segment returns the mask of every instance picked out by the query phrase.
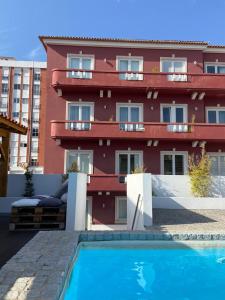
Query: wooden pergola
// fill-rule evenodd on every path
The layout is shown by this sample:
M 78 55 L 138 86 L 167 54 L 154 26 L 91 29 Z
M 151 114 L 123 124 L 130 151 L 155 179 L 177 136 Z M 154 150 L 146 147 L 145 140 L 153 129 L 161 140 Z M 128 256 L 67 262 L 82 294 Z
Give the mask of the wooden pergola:
M 2 197 L 6 196 L 7 186 L 8 165 L 9 155 L 9 149 L 10 133 L 14 133 L 26 135 L 27 133 L 27 128 L 20 124 L 0 114 L 0 197 Z

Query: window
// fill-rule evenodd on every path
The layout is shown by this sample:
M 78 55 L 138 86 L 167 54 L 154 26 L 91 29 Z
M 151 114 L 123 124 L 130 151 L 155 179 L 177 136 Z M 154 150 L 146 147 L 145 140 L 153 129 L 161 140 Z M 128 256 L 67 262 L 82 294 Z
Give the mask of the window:
M 36 84 L 34 84 L 33 87 L 33 94 L 36 95 L 40 95 L 40 85 Z
M 14 70 L 14 76 L 17 77 L 21 76 L 21 70 L 22 69 L 16 68 Z
M 130 131 L 134 131 L 143 130 L 143 124 L 127 124 L 124 122 L 135 122 L 133 123 L 139 122 L 143 122 L 143 105 L 141 104 L 117 104 L 117 120 L 124 123 L 120 124 L 120 128 L 121 130 Z
M 115 222 L 118 223 L 126 223 L 127 221 L 127 201 L 126 197 L 116 197 L 115 206 Z
M 66 151 L 66 170 L 67 170 L 71 167 L 72 163 L 76 161 L 78 167 L 80 171 L 84 173 L 91 174 L 93 173 L 93 151 L 87 150 L 70 150 Z
M 187 106 L 185 105 L 178 105 L 162 104 L 161 107 L 161 122 L 172 123 L 183 123 L 187 122 Z
M 118 57 L 117 60 L 117 70 L 122 72 L 124 73 L 120 73 L 119 78 L 122 80 L 143 80 L 143 74 L 139 74 L 138 72 L 143 72 L 143 58 L 131 57 Z M 128 73 L 125 72 L 130 72 Z
M 224 124 L 225 122 L 225 108 L 208 108 L 206 109 L 207 117 L 207 123 L 211 123 Z
M 219 64 L 215 63 L 206 63 L 205 67 L 205 71 L 206 73 L 219 74 L 225 74 L 225 63 L 220 64 L 218 63 Z
M 40 73 L 34 73 L 34 81 L 40 81 Z
M 162 151 L 161 154 L 161 174 L 168 175 L 183 175 L 187 173 L 187 152 L 178 152 L 174 151 L 170 152 Z
M 36 158 L 32 158 L 30 162 L 31 166 L 38 166 L 38 160 Z
M 92 121 L 94 118 L 94 108 L 93 103 L 88 103 L 82 102 L 84 103 L 69 103 L 68 106 L 68 120 L 75 121 L 82 121 L 80 122 L 68 123 L 68 129 L 75 130 L 88 130 L 91 128 L 91 124 L 83 121 Z
M 32 128 L 32 136 L 34 137 L 38 137 L 39 133 L 39 129 L 37 128 Z
M 14 112 L 12 113 L 13 117 L 14 118 L 19 118 L 19 112 Z
M 27 147 L 27 143 L 25 143 L 21 142 L 20 145 L 20 147 Z
M 92 77 L 92 72 L 85 72 L 85 70 L 89 71 L 90 70 L 94 70 L 94 58 L 93 56 L 85 55 L 68 55 L 68 68 L 73 69 L 80 70 L 84 70 L 83 72 L 79 71 L 74 71 L 68 72 L 69 77 L 75 78 L 86 79 L 91 79 Z
M 29 84 L 23 84 L 23 90 L 29 90 Z
M 2 92 L 3 94 L 7 94 L 8 92 L 8 84 L 6 83 L 2 83 Z
M 4 97 L 0 98 L 0 104 L 1 108 L 7 108 L 8 106 L 8 98 L 7 97 Z
M 2 80 L 8 80 L 9 78 L 9 69 L 7 68 L 2 68 Z
M 14 100 L 13 100 L 15 104 L 21 103 L 20 102 L 20 98 L 14 98 Z
M 28 104 L 28 98 L 22 98 L 22 104 Z
M 14 90 L 20 90 L 20 84 L 14 84 Z
M 161 58 L 160 63 L 160 68 L 161 72 L 166 73 L 187 73 L 187 60 L 184 58 L 178 58 L 174 59 L 168 58 Z M 172 75 L 168 75 L 167 77 L 169 81 L 187 81 L 187 77 L 186 75 L 178 74 L 174 74 Z
M 142 166 L 143 164 L 143 155 L 142 151 L 116 151 L 116 173 L 119 174 L 128 174 L 132 173 L 135 169 Z
M 225 176 L 225 153 L 208 153 L 211 163 L 211 175 L 216 176 Z

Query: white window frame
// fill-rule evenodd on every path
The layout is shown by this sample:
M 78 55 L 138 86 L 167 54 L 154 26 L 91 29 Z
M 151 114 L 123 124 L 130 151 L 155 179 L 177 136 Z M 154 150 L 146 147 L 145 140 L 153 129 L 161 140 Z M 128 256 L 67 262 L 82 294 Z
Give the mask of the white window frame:
M 180 104 L 162 103 L 164 104 L 160 104 L 160 122 L 165 123 L 167 123 L 163 121 L 163 108 L 166 107 L 174 107 L 174 109 L 172 109 L 172 121 L 169 122 L 171 123 L 177 123 L 173 121 L 176 118 L 175 109 L 180 107 L 183 108 L 184 108 L 184 122 L 182 123 L 187 123 L 188 121 L 188 105 L 186 104 Z
M 124 150 L 119 150 L 115 152 L 115 173 L 118 174 L 119 174 L 119 155 L 121 154 L 125 154 L 130 156 L 130 155 L 134 154 L 138 154 L 139 156 L 140 161 L 138 162 L 140 162 L 140 166 L 143 166 L 143 151 L 128 150 L 122 151 Z M 128 161 L 128 168 L 130 171 L 130 158 Z
M 164 175 L 164 155 L 172 155 L 172 167 L 173 177 L 175 174 L 175 158 L 174 160 L 175 155 L 182 155 L 184 156 L 183 167 L 184 171 L 184 175 L 188 174 L 188 151 L 160 151 L 160 170 L 162 175 Z M 167 175 L 170 176 L 172 175 Z
M 79 63 L 79 69 L 82 70 L 81 65 L 82 58 L 86 58 L 91 59 L 91 66 L 90 70 L 94 70 L 95 68 L 95 57 L 94 55 L 86 54 L 74 54 L 68 53 L 67 56 L 67 69 L 70 69 L 70 59 L 73 58 L 78 58 L 80 60 Z M 76 79 L 80 79 L 78 78 L 85 79 L 92 79 L 92 72 L 88 72 L 89 75 L 90 73 L 90 77 L 88 78 L 84 77 L 82 73 L 81 72 L 80 77 L 73 77 Z M 67 76 L 68 77 L 70 77 L 68 71 Z M 71 78 L 73 78 L 72 76 Z
M 77 102 L 67 101 L 66 110 L 66 120 L 70 121 L 69 120 L 69 118 L 70 106 L 89 106 L 90 108 L 90 121 L 94 121 L 94 102 Z M 80 116 L 80 108 L 79 110 L 79 118 Z M 79 120 L 81 123 L 82 121 L 81 119 L 81 121 Z M 85 122 L 84 120 L 83 122 Z
M 206 112 L 206 122 L 210 124 L 225 124 L 223 123 L 219 123 L 219 111 L 225 111 L 225 107 L 207 107 L 205 108 Z M 208 118 L 208 111 L 216 111 L 216 123 L 209 123 Z
M 131 67 L 130 65 L 131 61 L 139 61 L 139 71 L 133 72 L 134 73 L 143 72 L 143 70 L 144 60 L 142 56 L 116 56 L 116 69 L 119 73 L 119 64 L 120 60 L 127 60 L 128 62 L 128 72 L 132 72 Z M 128 77 L 124 80 L 143 80 L 143 74 L 139 74 L 138 78 L 132 79 L 132 77 L 130 76 L 126 76 Z
M 225 62 L 220 62 L 222 63 L 218 62 L 205 62 L 204 65 L 204 69 L 205 73 L 210 74 L 219 74 L 223 75 L 223 73 L 218 73 L 218 67 L 220 66 L 225 67 Z M 215 73 L 209 73 L 207 72 L 207 68 L 208 66 L 212 66 L 215 67 L 216 71 Z
M 160 57 L 160 72 L 162 72 L 163 68 L 163 62 L 172 62 L 170 61 L 176 62 L 174 61 L 178 62 L 176 61 L 181 62 L 185 62 L 185 71 L 180 73 L 187 73 L 188 68 L 187 59 L 188 58 L 182 57 L 173 57 L 175 58 L 171 57 Z M 170 73 L 174 73 L 176 72 L 172 72 Z
M 72 152 L 76 155 L 82 154 L 86 154 L 90 155 L 89 168 L 89 174 L 93 174 L 93 150 L 81 150 L 67 149 L 69 150 L 65 150 L 64 159 L 64 172 L 66 175 L 68 162 L 69 153 Z M 78 169 L 79 167 L 79 162 L 78 164 Z
M 143 122 L 143 103 L 116 103 L 116 118 L 117 122 L 120 122 L 119 118 L 120 116 L 120 108 L 123 107 L 128 107 L 128 119 L 130 119 L 130 108 L 133 107 L 138 107 L 139 109 L 139 122 Z M 130 122 L 129 120 L 128 122 Z
M 225 152 L 207 152 L 207 154 L 209 157 L 210 159 L 210 156 L 214 156 L 219 157 L 224 156 L 225 158 Z M 218 168 L 219 169 L 219 173 L 222 173 L 220 172 L 221 168 L 220 159 L 219 161 Z M 213 175 L 216 176 L 224 176 L 219 174 L 217 175 Z
M 125 219 L 120 219 L 119 216 L 119 201 L 126 201 L 127 203 L 127 197 L 123 196 L 116 196 L 115 199 L 115 223 L 124 224 L 128 223 L 127 222 L 127 218 Z

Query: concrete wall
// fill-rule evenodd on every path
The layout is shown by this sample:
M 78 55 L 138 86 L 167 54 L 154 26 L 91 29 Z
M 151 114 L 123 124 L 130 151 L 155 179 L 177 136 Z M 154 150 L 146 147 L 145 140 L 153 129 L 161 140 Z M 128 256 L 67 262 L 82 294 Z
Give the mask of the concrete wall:
M 60 174 L 34 174 L 33 177 L 33 181 L 34 185 L 35 195 L 39 195 L 43 194 L 50 195 L 54 194 L 60 187 L 62 183 L 62 178 Z M 8 178 L 7 197 L 19 197 L 23 195 L 25 188 L 25 176 L 21 174 L 10 174 L 9 173 Z
M 166 175 L 152 175 L 152 177 L 153 195 L 157 197 L 193 197 L 193 195 L 191 191 L 190 179 L 188 175 L 178 175 L 174 176 Z M 210 195 L 212 197 L 225 197 L 225 176 L 214 176 L 212 180 L 212 187 Z

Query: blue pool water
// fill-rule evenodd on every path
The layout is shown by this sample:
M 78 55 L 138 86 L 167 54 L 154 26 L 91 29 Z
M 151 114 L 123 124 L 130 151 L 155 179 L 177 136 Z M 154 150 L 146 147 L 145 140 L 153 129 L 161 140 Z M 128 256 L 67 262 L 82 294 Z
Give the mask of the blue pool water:
M 225 299 L 225 248 L 207 248 L 203 249 L 179 248 L 174 249 L 146 248 L 81 248 L 77 259 L 74 265 L 64 296 L 64 300 L 132 300 L 210 300 L 219 300 Z

